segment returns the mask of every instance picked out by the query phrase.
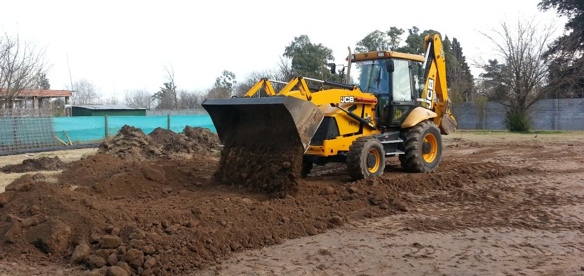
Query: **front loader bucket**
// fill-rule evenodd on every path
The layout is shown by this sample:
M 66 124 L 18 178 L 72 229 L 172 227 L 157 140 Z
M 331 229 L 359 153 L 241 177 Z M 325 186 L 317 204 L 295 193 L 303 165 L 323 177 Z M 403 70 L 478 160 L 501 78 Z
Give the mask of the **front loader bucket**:
M 223 145 L 219 167 L 214 176 L 216 181 L 223 184 L 238 186 L 242 185 L 253 191 L 270 194 L 274 196 L 282 197 L 297 190 L 298 184 L 297 178 L 301 176 L 303 157 L 312 139 L 324 116 L 317 106 L 308 101 L 288 96 L 268 96 L 270 97 L 252 98 L 208 99 L 201 104 L 209 114 L 214 124 L 220 140 Z
M 302 146 L 306 151 L 314 134 L 322 121 L 324 116 L 317 106 L 308 101 L 288 96 L 268 96 L 270 97 L 217 99 L 207 99 L 201 104 L 209 114 L 213 122 L 220 140 L 224 146 L 235 146 L 256 145 L 280 143 L 286 144 L 292 147 Z

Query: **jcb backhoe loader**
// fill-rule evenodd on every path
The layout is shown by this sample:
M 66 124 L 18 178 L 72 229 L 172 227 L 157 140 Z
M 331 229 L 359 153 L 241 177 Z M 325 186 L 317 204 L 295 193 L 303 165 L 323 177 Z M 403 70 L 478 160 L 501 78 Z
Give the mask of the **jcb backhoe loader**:
M 441 136 L 455 131 L 457 124 L 451 112 L 446 80 L 445 58 L 441 40 L 438 35 L 427 35 L 425 39 L 425 57 L 392 51 L 378 51 L 352 54 L 349 48 L 347 73 L 342 82 L 324 81 L 299 76 L 287 83 L 278 93 L 274 88 L 273 81 L 262 79 L 242 97 L 227 99 L 206 99 L 202 104 L 212 119 L 222 144 L 228 148 L 235 145 L 242 147 L 253 146 L 260 151 L 262 143 L 277 144 L 292 148 L 303 147 L 302 175 L 306 177 L 314 164 L 323 165 L 329 162 L 345 162 L 350 176 L 355 180 L 380 175 L 384 172 L 386 157 L 398 156 L 404 170 L 411 172 L 432 172 L 441 161 L 442 147 Z M 317 83 L 321 88 L 311 91 L 308 82 Z

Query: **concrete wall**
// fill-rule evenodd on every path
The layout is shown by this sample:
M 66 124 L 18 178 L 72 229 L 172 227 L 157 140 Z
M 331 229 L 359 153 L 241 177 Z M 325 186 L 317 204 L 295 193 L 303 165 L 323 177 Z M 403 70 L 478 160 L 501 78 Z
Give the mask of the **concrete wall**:
M 584 130 L 584 99 L 581 98 L 577 99 L 551 99 L 541 100 L 530 107 L 529 111 L 533 130 Z M 505 114 L 505 106 L 494 102 L 487 102 L 484 108 L 477 104 L 471 103 L 465 103 L 452 109 L 459 125 L 459 129 L 483 129 L 502 130 L 506 129 L 504 124 Z

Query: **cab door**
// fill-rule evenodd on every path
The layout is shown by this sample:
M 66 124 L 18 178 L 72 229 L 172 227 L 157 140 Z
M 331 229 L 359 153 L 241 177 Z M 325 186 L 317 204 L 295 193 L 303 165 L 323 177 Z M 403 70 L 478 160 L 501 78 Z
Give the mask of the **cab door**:
M 423 86 L 422 64 L 419 62 L 400 59 L 393 59 L 393 66 L 388 66 L 388 70 L 394 69 L 391 75 L 391 80 L 389 112 L 387 115 L 389 118 L 387 127 L 400 127 L 402 123 L 412 109 L 418 105 L 417 99 L 419 96 Z

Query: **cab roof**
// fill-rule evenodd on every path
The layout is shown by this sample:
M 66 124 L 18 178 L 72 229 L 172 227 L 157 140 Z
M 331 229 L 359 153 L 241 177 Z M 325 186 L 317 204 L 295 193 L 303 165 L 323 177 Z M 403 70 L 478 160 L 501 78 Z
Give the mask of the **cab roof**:
M 393 51 L 370 51 L 372 52 L 356 53 L 352 55 L 352 61 L 367 60 L 377 59 L 382 58 L 396 58 L 422 62 L 425 60 L 424 56 Z

